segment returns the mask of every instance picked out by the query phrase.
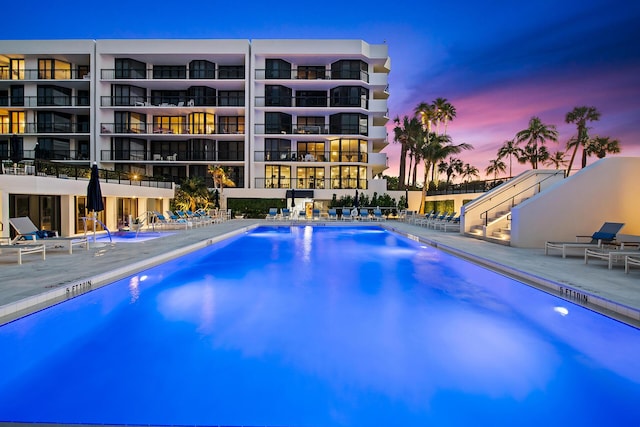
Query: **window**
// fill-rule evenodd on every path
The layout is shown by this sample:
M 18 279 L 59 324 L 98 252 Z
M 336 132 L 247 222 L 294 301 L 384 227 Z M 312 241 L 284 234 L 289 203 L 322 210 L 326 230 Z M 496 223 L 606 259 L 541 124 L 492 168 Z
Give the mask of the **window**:
M 298 161 L 326 161 L 325 150 L 325 142 L 305 142 L 299 141 L 297 144 Z
M 296 107 L 327 107 L 327 95 L 326 91 L 296 91 Z
M 78 115 L 76 118 L 76 132 L 85 133 L 89 133 L 90 131 L 89 126 L 90 128 L 90 119 L 88 115 Z
M 4 160 L 9 158 L 9 141 L 6 139 L 0 139 L 0 160 Z M 6 132 L 1 132 L 4 133 Z
M 245 91 L 224 91 L 220 90 L 219 93 L 219 99 L 218 106 L 245 106 Z
M 218 129 L 218 133 L 227 134 L 244 134 L 245 130 L 245 120 L 244 116 L 220 116 L 219 119 Z
M 266 188 L 291 188 L 290 182 L 291 178 L 291 167 L 282 165 L 265 165 L 265 184 Z
M 327 75 L 326 71 L 325 66 L 299 66 L 297 69 L 297 79 L 325 79 Z
M 192 104 L 195 106 L 216 106 L 216 91 L 215 89 L 203 86 L 192 86 L 187 91 L 188 104 Z
M 305 134 L 317 134 L 326 133 L 325 124 L 325 118 L 316 116 L 298 116 L 297 121 L 296 133 Z
M 85 90 L 78 90 L 77 95 L 77 106 L 89 106 L 90 104 L 90 100 L 89 91 Z
M 341 60 L 331 64 L 331 78 L 337 80 L 341 79 L 354 80 L 360 80 L 368 82 L 368 66 L 366 62 L 359 60 Z
M 10 85 L 11 97 L 11 106 L 24 106 L 24 86 L 22 85 L 12 85 L 11 87 Z
M 146 160 L 146 142 L 145 140 L 129 138 L 112 138 L 112 160 Z
M 291 65 L 289 62 L 279 59 L 266 59 L 266 79 L 291 79 Z
M 222 65 L 219 66 L 218 77 L 220 79 L 244 79 L 245 75 L 245 69 L 243 65 Z
M 126 106 L 135 105 L 136 102 L 142 102 L 146 101 L 146 89 L 141 87 L 126 85 L 112 85 L 111 91 L 112 97 L 112 106 Z
M 187 129 L 188 133 L 193 134 L 211 134 L 216 133 L 215 122 L 215 115 L 207 113 L 193 113 L 188 115 L 188 124 Z
M 353 134 L 368 135 L 368 118 L 365 114 L 347 113 L 338 113 L 330 116 L 330 133 L 335 134 Z
M 9 78 L 12 80 L 25 80 L 25 63 L 24 59 L 9 59 Z
M 265 112 L 265 133 L 270 134 L 274 134 L 278 133 L 285 134 L 292 132 L 292 116 L 288 114 L 276 112 Z
M 58 60 L 52 59 L 38 59 L 38 79 L 72 79 L 72 69 L 70 63 Z
M 332 140 L 330 144 L 330 153 L 331 151 L 330 160 L 332 162 L 367 162 L 367 141 L 360 139 L 339 139 L 335 140 Z
M 37 106 L 71 106 L 71 89 L 61 87 L 45 85 L 38 85 L 37 90 L 38 102 Z
M 321 189 L 325 188 L 324 181 L 325 176 L 325 172 L 324 168 L 320 167 L 298 167 L 296 171 L 297 184 L 297 188 L 306 189 L 314 189 L 316 188 Z
M 158 134 L 182 134 L 185 129 L 187 129 L 186 121 L 186 117 L 182 116 L 153 116 L 153 133 Z
M 366 172 L 366 167 L 362 166 L 344 166 L 332 166 L 330 169 L 331 188 L 352 189 L 358 188 L 359 189 L 366 189 L 367 185 Z
M 190 155 L 189 159 L 197 161 L 216 161 L 215 152 L 215 141 L 206 139 L 192 139 L 189 141 L 190 149 Z
M 115 122 L 115 133 L 147 133 L 146 120 L 146 115 L 140 113 L 116 111 L 114 114 Z
M 215 63 L 209 61 L 203 60 L 194 60 L 189 63 L 189 79 L 215 79 Z
M 186 66 L 180 65 L 153 65 L 153 79 L 186 79 Z
M 67 139 L 62 139 L 46 137 L 38 138 L 38 158 L 50 160 L 63 160 L 71 158 L 70 151 L 70 141 Z
M 177 106 L 178 103 L 185 98 L 185 92 L 177 90 L 151 90 L 151 103 L 154 105 L 161 105 L 159 106 L 168 105 Z
M 9 121 L 9 126 L 10 128 L 8 133 L 17 134 L 25 133 L 26 129 L 26 120 L 24 111 L 12 111 L 8 113 L 10 118 Z
M 369 91 L 364 88 L 356 86 L 342 86 L 331 89 L 331 107 L 353 107 L 368 108 L 368 101 Z
M 265 88 L 265 106 L 281 106 L 292 107 L 292 89 L 284 86 L 278 85 L 266 85 Z
M 153 177 L 160 177 L 173 182 L 179 184 L 187 177 L 186 170 L 186 166 L 171 165 L 153 165 Z
M 115 79 L 146 79 L 146 64 L 142 62 L 127 58 L 115 58 Z
M 39 111 L 37 114 L 37 133 L 67 133 L 72 132 L 72 115 L 58 112 Z
M 265 141 L 265 161 L 270 161 L 289 160 L 291 157 L 291 143 L 288 139 L 268 138 Z
M 218 160 L 223 161 L 244 161 L 244 141 L 218 141 Z

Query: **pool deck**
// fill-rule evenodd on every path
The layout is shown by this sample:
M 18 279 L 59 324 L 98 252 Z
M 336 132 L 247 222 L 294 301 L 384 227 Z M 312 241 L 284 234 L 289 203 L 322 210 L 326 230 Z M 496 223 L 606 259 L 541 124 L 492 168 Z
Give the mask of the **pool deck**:
M 45 261 L 39 254 L 23 254 L 23 264 L 18 266 L 16 254 L 10 253 L 0 255 L 0 324 L 60 301 L 68 299 L 144 269 L 206 246 L 234 234 L 241 233 L 259 224 L 274 225 L 274 221 L 234 219 L 218 224 L 186 230 L 176 230 L 169 236 L 142 242 L 106 243 L 91 244 L 88 250 L 78 247 L 69 255 L 64 249 L 47 250 Z M 632 268 L 629 274 L 624 274 L 624 266 L 617 264 L 609 271 L 606 261 L 592 260 L 585 266 L 584 257 L 576 254 L 563 259 L 560 254 L 545 256 L 543 248 L 537 249 L 514 248 L 463 236 L 458 233 L 438 231 L 398 221 L 364 222 L 365 226 L 380 224 L 386 228 L 484 265 L 566 299 L 601 312 L 640 328 L 640 268 Z M 330 222 L 316 221 L 309 224 L 335 225 L 336 221 Z M 338 221 L 337 225 L 351 225 L 355 223 Z M 276 221 L 275 225 L 288 225 L 290 222 Z

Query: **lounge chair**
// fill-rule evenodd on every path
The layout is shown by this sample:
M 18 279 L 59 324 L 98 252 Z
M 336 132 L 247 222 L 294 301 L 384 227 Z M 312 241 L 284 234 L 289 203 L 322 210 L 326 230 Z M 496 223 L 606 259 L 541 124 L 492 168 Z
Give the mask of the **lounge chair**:
M 342 208 L 341 213 L 341 220 L 346 221 L 351 220 L 351 210 L 348 208 Z
M 190 226 L 188 221 L 179 220 L 174 220 L 166 218 L 165 216 L 158 212 L 153 212 L 155 218 L 153 222 L 154 227 L 158 226 L 171 229 L 182 228 L 186 229 Z
M 566 258 L 567 250 L 584 250 L 590 248 L 598 248 L 604 245 L 614 243 L 617 234 L 624 225 L 624 223 L 615 223 L 605 222 L 599 230 L 590 236 L 576 236 L 576 241 L 572 242 L 545 242 L 545 255 L 548 255 L 551 250 L 560 250 L 563 258 Z M 584 239 L 586 238 L 591 238 L 587 241 L 580 241 L 580 239 Z
M 267 215 L 266 216 L 265 220 L 275 220 L 278 216 L 278 212 L 277 208 L 270 208 Z
M 89 247 L 87 236 L 69 237 L 59 237 L 57 231 L 47 231 L 38 229 L 29 217 L 9 218 L 10 225 L 14 228 L 16 235 L 12 243 L 17 244 L 34 244 L 34 241 L 41 242 L 50 248 L 55 248 L 66 247 L 69 254 L 72 254 L 73 246 L 84 246 L 88 251 Z
M 328 211 L 328 219 L 331 221 L 337 221 L 338 217 L 337 213 L 337 209 L 333 208 L 330 208 Z
M 452 212 L 452 213 L 447 214 L 443 217 L 439 217 L 439 218 L 428 222 L 427 225 L 430 228 L 437 229 L 453 220 L 455 218 L 456 212 Z
M 175 222 L 184 223 L 188 224 L 184 227 L 189 228 L 193 228 L 193 221 L 190 221 L 185 218 L 183 218 L 175 213 L 169 210 L 166 211 L 168 217 L 170 221 Z
M 628 275 L 631 266 L 635 266 L 640 267 L 640 255 L 636 256 L 627 255 L 626 257 L 625 255 L 625 273 L 627 273 Z
M 624 261 L 626 256 L 640 256 L 640 249 L 630 250 L 622 250 L 617 248 L 613 249 L 608 249 L 600 247 L 601 248 L 586 248 L 584 258 L 586 264 L 588 264 L 589 259 L 592 258 L 608 261 L 608 269 L 612 269 L 614 262 Z
M 291 212 L 289 208 L 282 208 L 281 210 L 281 214 L 280 219 L 283 220 L 290 220 L 291 218 Z
M 368 208 L 361 208 L 359 213 L 359 217 L 361 221 L 369 221 L 370 219 L 369 211 Z
M 320 210 L 318 209 L 312 209 L 312 219 L 315 220 L 319 220 L 320 218 Z
M 386 219 L 381 210 L 382 209 L 377 208 L 373 210 L 373 219 L 377 221 L 385 221 Z
M 17 254 L 18 264 L 22 265 L 22 256 L 25 254 L 42 253 L 42 259 L 45 260 L 46 258 L 46 248 L 44 244 L 9 244 L 0 244 L 0 254 L 11 253 Z

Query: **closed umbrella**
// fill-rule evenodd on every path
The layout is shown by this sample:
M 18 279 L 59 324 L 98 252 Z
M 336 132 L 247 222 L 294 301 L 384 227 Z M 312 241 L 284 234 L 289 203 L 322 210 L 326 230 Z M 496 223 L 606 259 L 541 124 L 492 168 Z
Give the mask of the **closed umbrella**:
M 93 212 L 93 221 L 94 241 L 95 243 L 95 235 L 97 218 L 96 213 L 104 210 L 104 206 L 99 179 L 99 174 L 97 164 L 92 165 L 90 180 L 87 189 L 87 203 L 86 207 L 89 212 Z M 108 233 L 110 238 L 111 238 L 110 233 Z
M 217 188 L 214 191 L 213 199 L 214 201 L 214 207 L 215 209 L 219 209 L 220 207 L 220 201 L 219 192 Z
M 357 188 L 355 194 L 354 207 L 358 208 L 359 206 L 359 194 Z
M 10 140 L 11 150 L 11 156 L 10 158 L 13 163 L 16 164 L 23 160 L 23 148 L 21 139 L 17 135 L 13 134 Z
M 295 206 L 295 189 L 291 189 L 291 208 L 294 208 Z

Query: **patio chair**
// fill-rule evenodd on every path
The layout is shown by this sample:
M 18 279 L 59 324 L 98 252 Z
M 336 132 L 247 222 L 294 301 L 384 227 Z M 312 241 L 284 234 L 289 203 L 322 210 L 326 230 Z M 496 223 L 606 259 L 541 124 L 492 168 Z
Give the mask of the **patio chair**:
M 330 208 L 328 211 L 328 219 L 331 221 L 337 221 L 338 217 L 337 213 L 337 209 L 333 208 Z
M 291 219 L 291 212 L 289 208 L 282 208 L 281 210 L 281 214 L 280 219 L 285 221 Z
M 362 221 L 369 221 L 370 219 L 369 211 L 368 208 L 361 208 L 359 214 L 359 219 Z
M 36 241 L 40 241 L 50 248 L 55 248 L 66 247 L 69 254 L 72 254 L 73 246 L 84 246 L 88 251 L 89 247 L 87 236 L 69 237 L 59 237 L 57 231 L 39 230 L 29 217 L 9 218 L 10 225 L 14 228 L 16 235 L 12 243 L 19 244 L 28 244 Z
M 312 219 L 315 220 L 319 220 L 320 218 L 320 210 L 318 209 L 313 209 L 312 212 Z
M 9 244 L 0 244 L 0 254 L 4 254 L 8 252 L 17 254 L 17 260 L 19 265 L 23 264 L 22 263 L 22 259 L 23 255 L 28 254 L 42 253 L 42 259 L 45 260 L 46 258 L 46 248 L 44 244 L 19 244 L 11 243 Z
M 274 220 L 276 219 L 278 215 L 278 211 L 277 208 L 270 208 L 267 215 L 265 219 L 268 220 Z
M 351 220 L 351 210 L 348 208 L 342 208 L 341 219 L 342 220 L 344 221 Z
M 600 248 L 586 248 L 584 258 L 585 264 L 588 264 L 589 258 L 593 258 L 608 261 L 608 269 L 612 269 L 614 262 L 620 261 L 624 261 L 626 256 L 640 256 L 640 250 L 637 249 L 633 250 L 621 250 L 617 248 L 612 249 Z
M 625 256 L 625 273 L 628 274 L 631 266 L 633 266 L 640 267 L 640 255 L 636 256 L 632 256 L 629 255 Z
M 624 223 L 605 222 L 598 231 L 589 236 L 576 236 L 576 241 L 572 242 L 545 242 L 545 255 L 548 255 L 551 250 L 560 250 L 563 258 L 566 258 L 567 251 L 572 249 L 584 250 L 590 248 L 598 248 L 603 246 L 601 245 L 613 244 L 617 234 L 624 225 Z M 587 241 L 580 241 L 580 239 L 589 238 L 591 239 Z
M 380 208 L 375 208 L 373 211 L 373 219 L 376 221 L 385 221 L 386 219 L 386 218 L 383 214 Z

